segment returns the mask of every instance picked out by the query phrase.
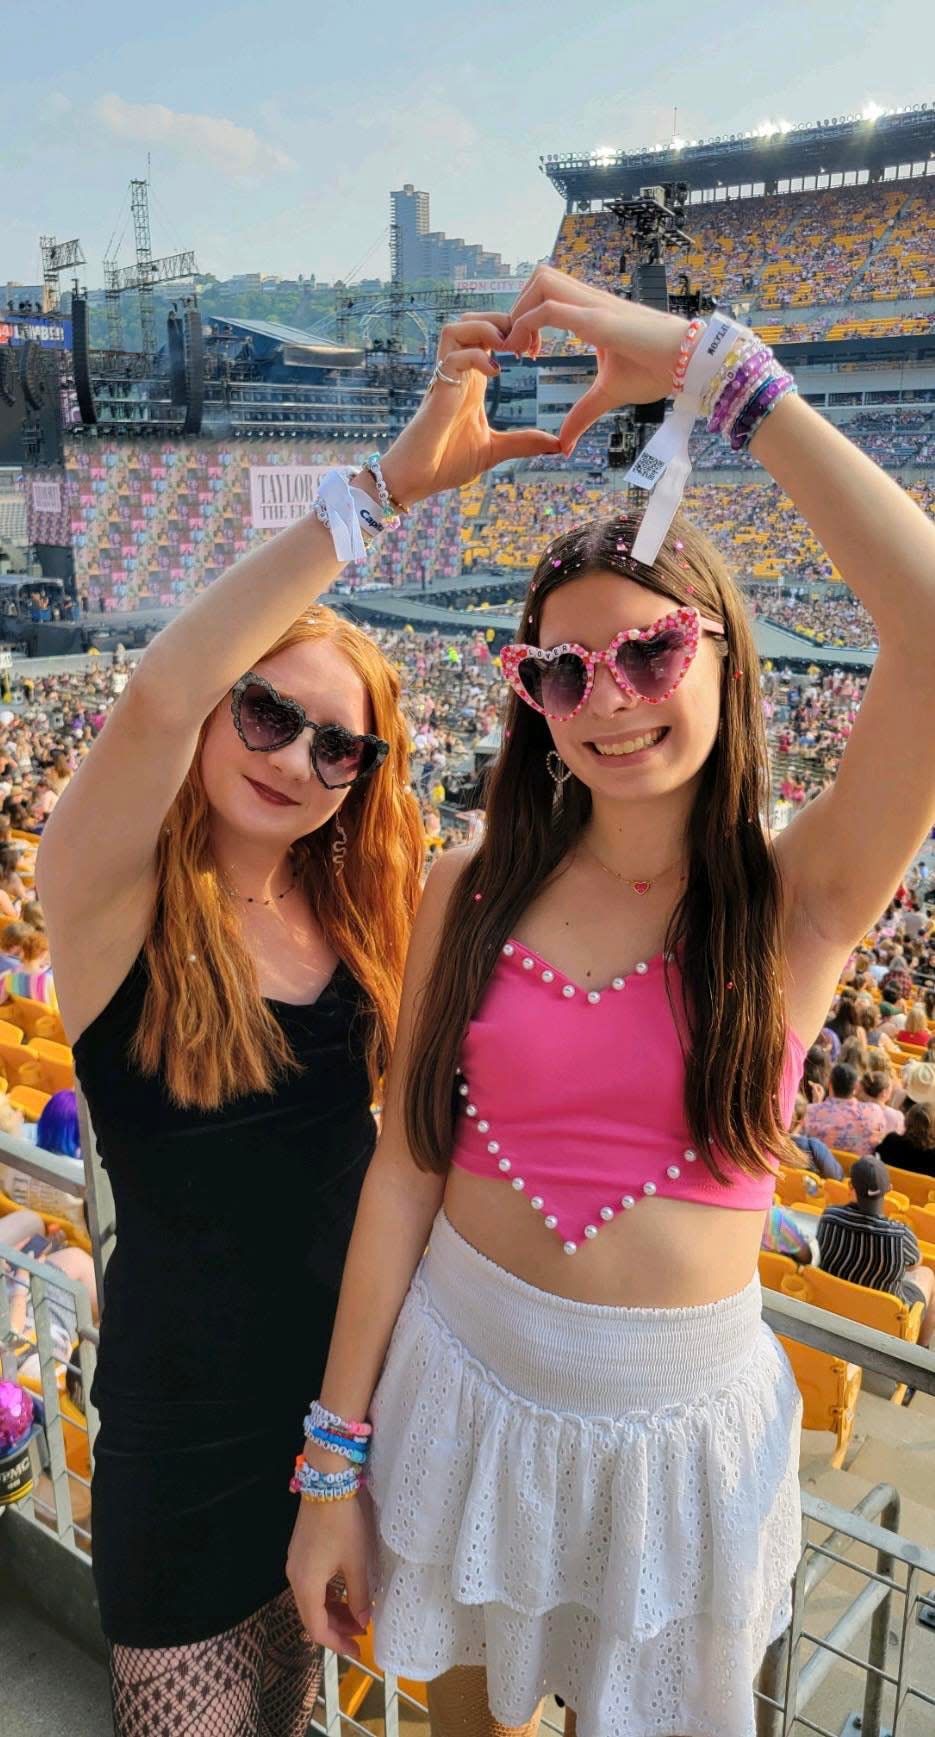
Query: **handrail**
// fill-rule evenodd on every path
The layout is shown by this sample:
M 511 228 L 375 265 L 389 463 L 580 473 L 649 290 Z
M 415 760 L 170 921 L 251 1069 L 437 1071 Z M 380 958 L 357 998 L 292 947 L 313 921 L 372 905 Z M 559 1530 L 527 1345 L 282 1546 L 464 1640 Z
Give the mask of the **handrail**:
M 915 1344 L 775 1291 L 763 1289 L 763 1318 L 773 1331 L 872 1371 L 898 1383 L 906 1382 L 919 1391 L 935 1396 L 935 1352 Z

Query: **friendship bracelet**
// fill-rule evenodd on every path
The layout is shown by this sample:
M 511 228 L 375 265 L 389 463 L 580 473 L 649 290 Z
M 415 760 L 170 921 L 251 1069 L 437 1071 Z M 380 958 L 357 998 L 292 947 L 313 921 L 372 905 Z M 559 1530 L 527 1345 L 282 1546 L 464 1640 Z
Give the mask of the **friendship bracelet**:
M 326 1431 L 319 1427 L 314 1427 L 307 1438 L 343 1456 L 355 1464 L 365 1465 L 368 1457 L 369 1448 L 362 1447 L 346 1438 Z
M 704 322 L 694 317 L 690 322 L 687 330 L 680 344 L 678 357 L 673 374 L 672 388 L 675 396 L 683 390 L 685 378 L 691 356 L 705 328 Z
M 318 1425 L 334 1429 L 349 1436 L 364 1438 L 371 1436 L 373 1427 L 369 1421 L 345 1420 L 323 1406 L 319 1400 L 315 1400 L 310 1403 L 309 1411 L 304 1421 L 307 1435 L 310 1428 Z
M 786 372 L 769 381 L 745 413 L 739 427 L 735 429 L 730 442 L 732 449 L 736 451 L 745 450 L 761 424 L 783 398 L 788 395 L 797 393 L 798 388 L 792 376 Z
M 736 338 L 720 362 L 715 372 L 708 382 L 702 395 L 700 409 L 702 414 L 706 416 L 710 414 L 719 396 L 738 367 L 753 354 L 759 353 L 766 348 L 752 332 L 745 332 Z
M 365 460 L 363 468 L 371 474 L 376 485 L 379 501 L 387 528 L 396 529 L 400 523 L 400 516 L 394 505 L 383 475 L 379 453 L 374 452 Z
M 749 413 L 753 415 L 758 399 L 779 376 L 779 369 L 770 369 L 765 376 L 761 376 L 752 382 L 749 389 L 730 418 L 726 420 L 720 431 L 729 441 L 741 430 Z
M 708 425 L 709 431 L 729 436 L 748 403 L 753 399 L 768 379 L 775 376 L 780 370 L 773 356 L 768 352 L 760 358 L 733 390 L 729 388 L 718 402 Z
M 750 355 L 729 378 L 717 399 L 707 425 L 709 432 L 717 433 L 722 431 L 746 396 L 751 385 L 760 379 L 773 365 L 772 355 L 767 349 Z
M 322 1502 L 346 1500 L 356 1495 L 361 1487 L 361 1480 L 357 1474 L 352 1472 L 338 1474 L 338 1479 L 329 1481 L 329 1474 L 320 1474 L 300 1455 L 296 1462 L 295 1471 L 289 1483 L 289 1491 L 311 1501 Z

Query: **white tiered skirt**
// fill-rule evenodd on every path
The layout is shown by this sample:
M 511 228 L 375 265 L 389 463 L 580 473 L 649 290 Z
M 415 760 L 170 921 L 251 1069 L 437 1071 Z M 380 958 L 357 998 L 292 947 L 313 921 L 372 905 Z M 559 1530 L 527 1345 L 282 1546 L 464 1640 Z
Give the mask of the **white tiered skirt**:
M 546 1693 L 558 1693 L 576 1712 L 580 1737 L 753 1737 L 753 1681 L 767 1644 L 786 1628 L 801 1527 L 797 1465 L 801 1406 L 789 1363 L 762 1319 L 759 1281 L 717 1304 L 675 1309 L 623 1308 L 570 1302 L 530 1286 L 492 1263 L 459 1236 L 441 1212 L 400 1314 L 372 1409 L 374 1428 L 370 1475 L 379 1528 L 374 1654 L 382 1669 L 426 1681 L 457 1665 L 485 1666 L 491 1712 L 502 1723 L 523 1725 Z

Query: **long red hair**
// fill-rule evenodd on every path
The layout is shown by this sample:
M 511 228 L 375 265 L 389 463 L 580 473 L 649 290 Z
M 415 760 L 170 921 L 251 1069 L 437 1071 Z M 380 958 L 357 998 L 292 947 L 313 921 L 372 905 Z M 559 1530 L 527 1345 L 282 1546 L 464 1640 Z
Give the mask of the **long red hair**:
M 250 1092 L 274 1090 L 276 1079 L 297 1066 L 281 1028 L 259 992 L 255 964 L 245 945 L 236 905 L 218 873 L 210 845 L 210 811 L 200 770 L 202 743 L 210 720 L 206 720 L 190 770 L 164 822 L 157 851 L 157 897 L 144 949 L 148 983 L 133 1054 L 146 1074 L 161 1074 L 174 1103 L 213 1109 Z M 399 676 L 370 638 L 322 604 L 308 609 L 264 655 L 271 656 L 300 643 L 330 638 L 366 684 L 374 732 L 389 743 L 389 755 L 376 775 L 350 790 L 338 813 L 348 838 L 342 874 L 334 874 L 331 853 L 337 815 L 293 847 L 298 876 L 327 940 L 361 985 L 372 1010 L 368 1054 L 372 1088 L 376 1091 L 393 1043 L 408 938 L 418 899 L 424 856 L 424 835 L 417 804 L 409 786 L 409 736 L 401 710 Z

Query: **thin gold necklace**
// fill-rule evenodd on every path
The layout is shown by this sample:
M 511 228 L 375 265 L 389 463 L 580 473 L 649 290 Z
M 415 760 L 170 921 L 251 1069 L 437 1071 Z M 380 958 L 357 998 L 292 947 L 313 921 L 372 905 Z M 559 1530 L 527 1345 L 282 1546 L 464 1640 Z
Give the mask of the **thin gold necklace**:
M 605 864 L 586 842 L 582 846 L 603 871 L 619 882 L 628 886 L 639 896 L 645 896 L 658 881 L 679 865 L 675 862 L 651 879 L 643 877 L 634 879 L 622 875 Z M 679 878 L 684 880 L 684 875 Z

